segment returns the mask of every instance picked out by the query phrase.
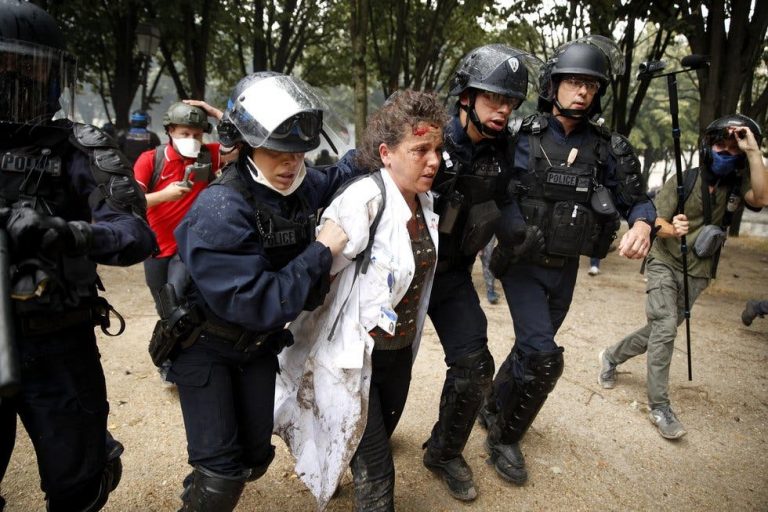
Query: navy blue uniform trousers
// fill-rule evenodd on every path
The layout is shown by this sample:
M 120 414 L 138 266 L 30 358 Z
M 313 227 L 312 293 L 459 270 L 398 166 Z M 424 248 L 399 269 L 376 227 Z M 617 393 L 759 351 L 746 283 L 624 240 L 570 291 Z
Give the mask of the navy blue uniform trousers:
M 567 314 L 572 300 L 578 271 L 579 259 L 568 259 L 564 266 L 559 268 L 549 268 L 535 264 L 525 263 L 512 264 L 501 280 L 507 302 L 513 321 L 516 340 L 513 350 L 521 352 L 523 363 L 527 356 L 539 352 L 552 352 L 558 349 L 555 337 Z M 512 368 L 512 374 L 521 381 L 523 368 Z M 510 360 L 508 356 L 498 374 L 506 374 Z
M 258 469 L 257 473 L 263 473 L 274 456 L 274 448 L 271 444 L 276 373 L 278 368 L 277 356 L 271 352 L 261 353 L 236 350 L 231 343 L 203 334 L 194 344 L 180 352 L 173 361 L 167 380 L 177 384 L 187 437 L 189 465 L 202 467 L 224 476 L 241 477 L 247 470 Z
M 471 266 L 464 269 L 454 269 L 436 274 L 434 280 L 430 298 L 428 314 L 434 326 L 444 350 L 446 363 L 450 366 L 463 356 L 475 353 L 487 347 L 487 319 L 481 307 L 479 298 L 473 284 L 471 274 Z
M 106 444 L 108 407 L 104 375 L 92 325 L 88 323 L 35 338 L 18 338 L 21 363 L 22 390 L 14 397 L 0 399 L 0 482 L 4 476 L 15 441 L 17 414 L 28 433 L 36 452 L 42 490 L 49 496 L 61 501 L 75 501 L 84 495 L 92 499 L 97 493 L 106 462 Z

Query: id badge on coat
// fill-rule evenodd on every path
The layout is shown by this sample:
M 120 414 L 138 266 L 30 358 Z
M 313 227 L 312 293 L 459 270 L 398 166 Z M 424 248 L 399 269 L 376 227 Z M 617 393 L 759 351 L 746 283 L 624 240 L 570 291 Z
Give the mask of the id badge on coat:
M 377 326 L 391 336 L 395 335 L 396 328 L 398 315 L 391 309 L 382 305 Z

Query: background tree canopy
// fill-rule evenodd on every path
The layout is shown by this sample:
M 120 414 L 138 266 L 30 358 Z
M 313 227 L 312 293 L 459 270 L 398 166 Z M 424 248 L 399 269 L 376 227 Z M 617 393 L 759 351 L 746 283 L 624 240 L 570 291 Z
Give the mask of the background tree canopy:
M 650 0 L 572 0 L 546 4 L 536 0 L 499 1 L 495 0 L 277 0 L 38 0 L 64 27 L 72 51 L 78 56 L 82 82 L 87 83 L 100 95 L 106 116 L 119 128 L 127 125 L 132 102 L 141 89 L 145 64 L 152 65 L 147 91 L 150 103 L 156 102 L 157 79 L 164 74 L 172 78 L 177 98 L 206 98 L 220 105 L 238 79 L 255 70 L 273 70 L 299 76 L 316 86 L 332 91 L 341 115 L 362 129 L 367 110 L 401 87 L 446 92 L 448 81 L 462 55 L 475 46 L 500 42 L 526 50 L 546 60 L 560 44 L 586 34 L 599 34 L 614 38 L 623 50 L 627 72 L 615 79 L 604 102 L 606 124 L 629 136 L 648 162 L 665 159 L 671 141 L 665 129 L 670 123 L 663 80 L 636 80 L 637 64 L 647 60 L 666 59 L 672 69 L 683 56 L 693 53 L 710 55 L 710 67 L 680 75 L 680 116 L 683 132 L 682 147 L 695 148 L 698 131 L 719 116 L 739 110 L 765 126 L 768 109 L 768 52 L 766 48 L 768 2 L 753 0 L 722 0 L 654 2 Z M 149 23 L 161 29 L 159 51 L 148 60 L 138 52 L 136 30 L 139 23 Z

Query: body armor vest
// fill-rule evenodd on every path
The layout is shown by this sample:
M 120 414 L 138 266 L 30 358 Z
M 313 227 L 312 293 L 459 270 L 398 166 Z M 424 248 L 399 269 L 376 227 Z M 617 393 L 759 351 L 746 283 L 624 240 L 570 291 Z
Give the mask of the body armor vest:
M 141 131 L 135 130 L 130 130 L 125 135 L 121 147 L 123 152 L 130 162 L 135 162 L 142 153 L 149 150 L 154 149 L 155 145 L 152 140 L 151 133 L 146 130 Z
M 66 167 L 78 148 L 69 141 L 72 132 L 71 125 L 60 124 L 51 126 L 37 127 L 32 131 L 10 136 L 0 151 L 0 206 L 13 207 L 30 206 L 42 214 L 61 217 L 68 221 L 74 220 L 91 221 L 91 213 L 88 203 L 81 198 L 81 191 L 74 189 Z M 11 255 L 11 291 L 15 312 L 22 315 L 44 311 L 49 312 L 59 312 L 87 306 L 89 301 L 97 296 L 96 288 L 101 286 L 95 263 L 85 256 L 72 257 L 61 254 L 40 254 L 37 250 L 23 254 L 14 248 Z
M 259 201 L 249 189 L 234 165 L 226 169 L 220 178 L 213 182 L 211 186 L 222 185 L 231 187 L 241 193 L 253 210 L 257 231 L 267 258 L 270 262 L 274 270 L 279 270 L 305 250 L 308 245 L 314 240 L 314 234 L 316 223 L 315 214 L 299 191 L 285 198 L 280 212 L 276 212 L 273 208 Z
M 452 267 L 459 267 L 471 264 L 479 250 L 483 248 L 491 239 L 495 231 L 496 224 L 502 216 L 497 204 L 505 189 L 512 160 L 512 145 L 505 140 L 479 145 L 471 161 L 462 160 L 457 150 L 451 143 L 450 137 L 446 137 L 446 147 L 433 189 L 438 194 L 435 203 L 435 211 L 440 215 L 438 260 Z
M 261 241 L 266 257 L 275 271 L 281 269 L 303 252 L 315 238 L 316 217 L 314 211 L 299 191 L 285 198 L 280 212 L 275 212 L 273 208 L 259 200 L 249 188 L 240 173 L 237 164 L 231 164 L 222 171 L 221 176 L 212 182 L 210 186 L 226 186 L 238 191 L 252 208 L 257 233 Z M 208 322 L 220 326 L 238 329 L 239 327 L 221 318 L 212 311 L 200 296 L 193 282 L 188 293 L 188 300 L 200 305 Z M 321 305 L 329 289 L 330 281 L 328 275 L 309 294 L 303 309 L 311 310 Z
M 561 144 L 546 126 L 546 116 L 537 118 L 523 126 L 523 132 L 528 134 L 531 152 L 527 172 L 521 176 L 519 188 L 524 191 L 520 199 L 520 205 L 527 224 L 538 226 L 545 234 L 547 254 L 565 257 L 577 257 L 581 255 L 604 258 L 619 226 L 619 216 L 609 192 L 603 185 L 609 150 L 608 142 L 590 126 L 589 136 L 579 147 L 573 148 Z

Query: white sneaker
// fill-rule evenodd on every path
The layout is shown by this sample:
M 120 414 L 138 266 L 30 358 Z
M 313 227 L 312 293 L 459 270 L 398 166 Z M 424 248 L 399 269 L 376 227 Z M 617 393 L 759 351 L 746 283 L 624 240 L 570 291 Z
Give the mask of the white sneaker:
M 588 272 L 589 275 L 592 276 L 598 275 L 600 272 L 599 268 L 596 266 L 591 266 Z

